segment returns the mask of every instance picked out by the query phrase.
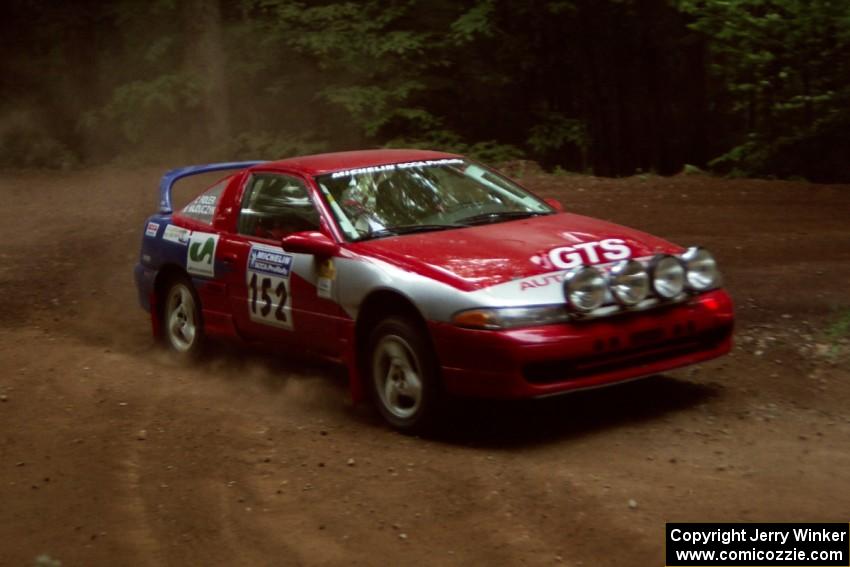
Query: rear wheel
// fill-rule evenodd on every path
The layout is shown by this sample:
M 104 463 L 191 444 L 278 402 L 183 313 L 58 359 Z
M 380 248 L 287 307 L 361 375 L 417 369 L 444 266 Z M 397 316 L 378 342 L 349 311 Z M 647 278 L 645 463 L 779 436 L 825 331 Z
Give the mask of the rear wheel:
M 163 328 L 163 334 L 170 349 L 174 351 L 183 357 L 190 358 L 196 357 L 201 351 L 204 339 L 203 325 L 200 313 L 200 303 L 196 293 L 189 279 L 185 277 L 178 277 L 171 282 L 166 291 L 162 322 Z
M 388 318 L 377 324 L 370 335 L 369 347 L 369 375 L 373 400 L 382 417 L 395 428 L 406 433 L 421 433 L 431 428 L 436 420 L 440 397 L 437 359 L 424 332 L 416 325 L 405 319 L 397 318 Z

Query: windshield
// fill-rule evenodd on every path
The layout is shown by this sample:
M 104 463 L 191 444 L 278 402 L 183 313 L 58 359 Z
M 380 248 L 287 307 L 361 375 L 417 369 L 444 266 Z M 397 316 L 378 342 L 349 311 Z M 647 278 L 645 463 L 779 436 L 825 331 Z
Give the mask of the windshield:
M 452 158 L 382 165 L 337 172 L 316 177 L 317 184 L 329 203 L 339 225 L 349 240 L 360 240 L 428 230 L 440 230 L 553 213 L 552 209 L 536 197 L 488 168 L 459 158 Z

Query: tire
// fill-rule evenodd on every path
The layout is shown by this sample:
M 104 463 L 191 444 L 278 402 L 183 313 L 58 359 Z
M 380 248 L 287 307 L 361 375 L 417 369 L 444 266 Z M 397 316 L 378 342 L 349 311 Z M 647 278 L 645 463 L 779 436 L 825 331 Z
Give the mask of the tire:
M 385 421 L 398 431 L 409 434 L 420 434 L 432 430 L 441 404 L 441 394 L 437 360 L 427 336 L 419 326 L 403 318 L 392 317 L 383 320 L 376 325 L 370 334 L 368 346 L 368 375 L 371 395 L 375 406 Z
M 168 348 L 181 358 L 188 359 L 197 358 L 202 352 L 205 339 L 199 299 L 190 279 L 184 276 L 175 277 L 169 284 L 164 295 L 162 326 L 162 335 Z

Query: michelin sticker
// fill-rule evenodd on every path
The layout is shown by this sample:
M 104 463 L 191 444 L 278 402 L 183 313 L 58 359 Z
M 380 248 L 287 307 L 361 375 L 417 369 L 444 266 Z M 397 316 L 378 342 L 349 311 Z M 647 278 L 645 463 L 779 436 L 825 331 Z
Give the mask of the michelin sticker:
M 145 234 L 147 237 L 156 238 L 159 228 L 159 224 L 155 222 L 148 222 L 146 227 Z
M 187 270 L 190 274 L 209 277 L 214 277 L 215 255 L 219 235 L 201 232 L 192 232 L 189 238 L 189 244 L 187 254 Z
M 289 330 L 293 330 L 291 299 L 290 275 L 294 256 L 287 254 L 280 248 L 257 244 L 253 244 L 249 253 L 246 275 L 246 280 L 248 291 L 248 306 L 250 319 L 254 322 Z
M 166 241 L 186 246 L 189 243 L 190 231 L 184 228 L 169 224 L 166 227 L 163 233 L 162 239 Z

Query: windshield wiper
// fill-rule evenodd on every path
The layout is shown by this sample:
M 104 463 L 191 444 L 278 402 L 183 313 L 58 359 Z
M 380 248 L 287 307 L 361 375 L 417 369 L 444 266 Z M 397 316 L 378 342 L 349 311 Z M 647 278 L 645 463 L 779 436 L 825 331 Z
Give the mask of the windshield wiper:
M 385 228 L 373 231 L 366 235 L 364 239 L 379 238 L 420 232 L 424 232 L 446 230 L 456 228 L 462 228 L 466 225 L 460 224 L 419 224 L 415 225 L 403 225 Z
M 460 219 L 458 222 L 469 225 L 493 223 L 503 220 L 509 220 L 527 218 L 535 216 L 542 216 L 552 214 L 547 212 L 521 211 L 499 211 L 493 212 L 483 213 Z

